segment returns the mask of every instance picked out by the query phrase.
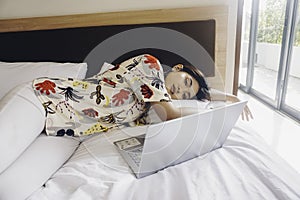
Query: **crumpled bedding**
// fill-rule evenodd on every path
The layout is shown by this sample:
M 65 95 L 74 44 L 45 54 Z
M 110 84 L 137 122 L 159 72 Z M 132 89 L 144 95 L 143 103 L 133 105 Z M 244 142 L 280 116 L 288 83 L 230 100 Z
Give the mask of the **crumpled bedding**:
M 76 200 L 103 199 L 107 200 L 138 199 L 148 200 L 159 199 L 169 200 L 196 199 L 210 200 L 211 199 L 250 200 L 300 199 L 300 174 L 287 164 L 283 159 L 270 149 L 270 148 L 260 136 L 248 127 L 247 124 L 239 120 L 231 132 L 223 147 L 204 155 L 185 162 L 175 166 L 170 167 L 159 172 L 141 179 L 136 179 L 125 162 L 111 143 L 111 141 L 120 134 L 116 132 L 99 135 L 84 141 L 77 150 L 70 160 L 47 181 L 44 186 L 30 196 L 28 200 L 41 200 L 52 199 L 59 200 L 69 199 Z

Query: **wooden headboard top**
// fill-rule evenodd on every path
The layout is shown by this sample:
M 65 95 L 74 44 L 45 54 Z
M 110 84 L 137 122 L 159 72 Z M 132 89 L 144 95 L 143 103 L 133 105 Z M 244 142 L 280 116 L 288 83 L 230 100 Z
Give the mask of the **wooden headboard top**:
M 92 27 L 102 27 L 118 25 L 139 25 L 176 22 L 186 22 L 201 21 L 214 20 L 215 25 L 214 52 L 211 54 L 214 59 L 217 70 L 215 77 L 209 79 L 210 85 L 215 88 L 223 90 L 226 73 L 226 54 L 228 10 L 227 6 L 203 6 L 205 7 L 184 8 L 135 11 L 128 11 L 104 13 L 88 14 L 84 14 L 61 16 L 41 17 L 16 19 L 0 20 L 0 41 L 3 35 L 6 41 L 8 35 L 13 35 L 13 38 L 21 32 L 25 34 L 32 34 L 34 35 L 29 37 L 35 37 L 36 32 L 46 34 L 55 30 L 59 32 L 69 31 L 69 29 L 80 30 L 80 28 Z M 78 62 L 78 60 L 66 60 L 61 59 L 51 61 L 61 61 Z M 0 57 L 0 60 L 5 60 L 6 58 Z M 0 52 L 4 50 L 4 48 L 0 48 Z M 15 61 L 12 59 L 6 59 L 9 61 Z M 16 59 L 16 61 L 22 61 L 17 59 Z
M 161 9 L 155 10 L 133 11 L 112 12 L 106 13 L 83 14 L 60 16 L 42 17 L 26 18 L 14 19 L 0 20 L 0 32 L 32 31 L 33 30 L 48 30 L 66 28 L 72 28 L 96 26 L 116 25 L 137 24 L 162 23 L 165 22 L 176 22 L 191 21 L 202 20 L 215 19 L 219 25 L 218 28 L 223 29 L 226 27 L 228 12 L 227 6 L 210 6 L 208 7 L 178 8 L 174 9 Z

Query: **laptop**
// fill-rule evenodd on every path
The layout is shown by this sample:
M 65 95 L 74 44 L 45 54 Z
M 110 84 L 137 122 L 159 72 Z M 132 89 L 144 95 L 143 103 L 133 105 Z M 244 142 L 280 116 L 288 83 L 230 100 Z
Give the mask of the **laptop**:
M 118 140 L 113 142 L 117 149 L 129 166 L 137 178 L 141 178 L 155 173 L 158 171 L 168 167 L 173 166 L 201 155 L 203 155 L 213 150 L 221 147 L 225 141 L 247 102 L 248 101 L 241 101 L 236 103 L 226 104 L 220 107 L 205 110 L 201 112 L 175 119 L 147 126 L 139 127 L 139 135 Z

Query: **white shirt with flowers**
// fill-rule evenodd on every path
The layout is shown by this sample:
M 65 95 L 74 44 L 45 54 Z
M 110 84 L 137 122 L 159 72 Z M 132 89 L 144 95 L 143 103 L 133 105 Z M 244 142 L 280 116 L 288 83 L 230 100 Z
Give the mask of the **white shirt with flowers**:
M 159 61 L 153 56 L 147 54 L 134 57 L 100 74 L 84 80 L 80 80 L 61 78 L 40 78 L 33 81 L 33 86 L 36 94 L 45 107 L 47 115 L 46 126 L 46 132 L 49 135 L 62 136 L 83 136 L 102 132 L 117 127 L 135 124 L 146 116 L 148 110 L 151 102 L 170 101 L 170 97 L 165 88 L 163 73 L 163 69 Z

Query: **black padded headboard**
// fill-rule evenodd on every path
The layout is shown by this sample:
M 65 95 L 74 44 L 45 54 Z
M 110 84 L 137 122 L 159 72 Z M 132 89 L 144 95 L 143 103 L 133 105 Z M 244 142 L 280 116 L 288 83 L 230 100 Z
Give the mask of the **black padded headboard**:
M 160 60 L 163 65 L 172 66 L 179 63 L 198 65 L 206 76 L 215 76 L 214 60 L 215 56 L 215 43 L 216 27 L 215 20 L 201 20 L 199 21 L 160 23 L 141 25 L 118 25 L 94 27 L 73 28 L 50 30 L 27 31 L 19 32 L 0 33 L 0 61 L 14 62 L 27 61 L 37 62 L 42 61 L 65 62 L 87 62 L 89 67 L 87 76 L 90 76 L 98 72 L 103 62 L 118 63 L 128 58 L 139 54 L 146 53 L 152 54 Z M 165 48 L 160 48 L 159 45 L 153 46 L 146 44 L 142 44 L 137 48 L 126 50 L 126 46 L 129 46 L 138 40 L 146 41 L 150 38 L 151 41 L 157 39 L 158 44 L 165 43 L 171 47 Z M 119 45 L 114 43 L 113 45 L 105 44 L 109 46 L 101 45 L 117 35 L 117 40 L 122 42 Z M 198 47 L 192 48 L 193 42 L 197 42 Z M 185 41 L 179 41 L 182 37 Z M 136 36 L 133 34 L 141 34 Z M 190 41 L 192 45 L 188 45 Z

